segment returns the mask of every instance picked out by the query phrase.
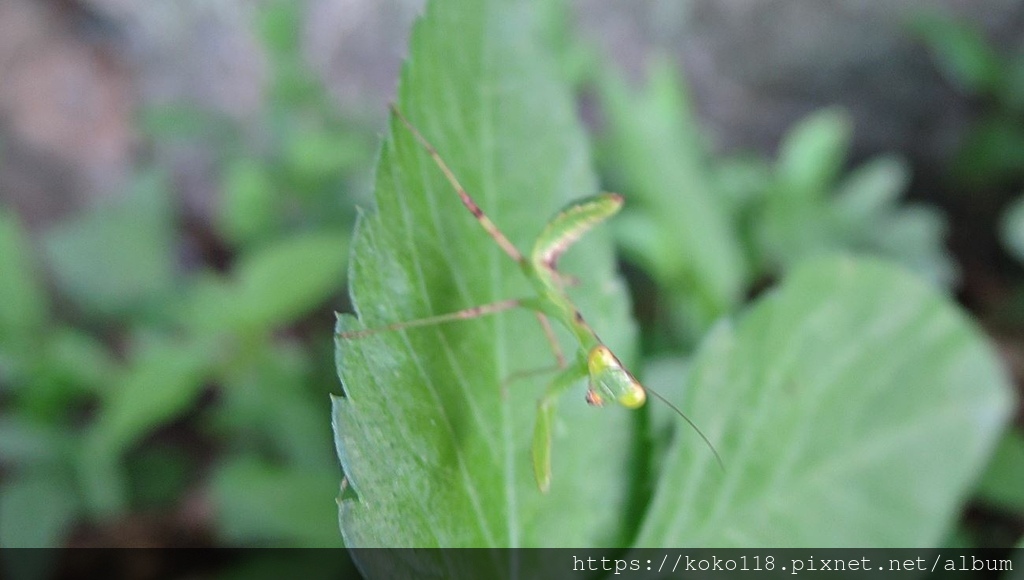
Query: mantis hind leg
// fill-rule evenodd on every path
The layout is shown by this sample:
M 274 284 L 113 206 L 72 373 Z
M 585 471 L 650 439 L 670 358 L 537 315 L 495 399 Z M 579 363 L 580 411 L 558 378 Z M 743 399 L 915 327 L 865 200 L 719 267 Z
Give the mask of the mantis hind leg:
M 547 387 L 542 397 L 539 401 L 532 445 L 532 456 L 535 476 L 538 487 L 543 494 L 550 489 L 551 475 L 552 431 L 557 400 L 559 396 L 587 375 L 587 370 L 585 366 L 571 365 L 554 377 Z

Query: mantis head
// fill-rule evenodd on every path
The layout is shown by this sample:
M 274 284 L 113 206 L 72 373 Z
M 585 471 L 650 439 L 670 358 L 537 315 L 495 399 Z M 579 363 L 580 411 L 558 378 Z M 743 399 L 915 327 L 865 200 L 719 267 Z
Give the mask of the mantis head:
M 624 367 L 614 354 L 605 345 L 598 345 L 591 350 L 587 357 L 590 382 L 587 398 L 588 403 L 599 406 L 603 403 L 605 398 L 609 398 L 630 409 L 642 407 L 646 400 L 646 392 L 644 388 Z

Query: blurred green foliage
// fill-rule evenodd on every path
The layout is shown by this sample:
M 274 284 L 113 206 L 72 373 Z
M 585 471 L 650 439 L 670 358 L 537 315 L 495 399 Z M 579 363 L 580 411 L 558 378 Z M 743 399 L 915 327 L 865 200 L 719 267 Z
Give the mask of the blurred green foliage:
M 693 340 L 703 335 L 714 320 L 737 307 L 750 287 L 778 278 L 789 267 L 815 254 L 840 251 L 866 253 L 892 258 L 943 288 L 956 280 L 956 266 L 942 244 L 947 228 L 944 215 L 933 206 L 899 203 L 911 177 L 907 163 L 895 155 L 881 155 L 848 172 L 845 168 L 853 129 L 847 115 L 840 109 L 825 109 L 807 116 L 784 136 L 775 161 L 752 155 L 716 156 L 706 150 L 684 84 L 673 65 L 661 60 L 650 67 L 648 85 L 634 92 L 610 69 L 602 69 L 597 79 L 608 130 L 600 135 L 600 164 L 615 190 L 625 192 L 631 203 L 615 225 L 625 257 L 646 271 L 665 295 L 678 334 Z
M 952 174 L 966 185 L 972 187 L 1004 186 L 1024 180 L 1024 46 L 1019 43 L 1014 54 L 1000 54 L 989 42 L 978 28 L 965 21 L 960 21 L 938 11 L 921 13 L 912 23 L 912 28 L 930 49 L 941 72 L 961 90 L 977 99 L 980 106 L 980 117 L 964 138 L 952 167 Z
M 85 524 L 115 534 L 118 522 L 131 513 L 173 513 L 188 496 L 200 497 L 212 515 L 193 525 L 210 527 L 221 545 L 337 546 L 341 543 L 332 506 L 340 475 L 331 449 L 327 393 L 337 388 L 329 353 L 331 308 L 340 309 L 354 208 L 371 159 L 374 136 L 365 127 L 338 114 L 323 86 L 305 67 L 299 49 L 302 3 L 276 2 L 260 12 L 259 27 L 271 60 L 271 81 L 264 111 L 255 119 L 239 120 L 184 104 L 145 110 L 139 124 L 155 148 L 188 146 L 213 153 L 220 182 L 215 223 L 185 228 L 171 174 L 153 163 L 142 166 L 125 194 L 30 238 L 14 213 L 0 211 L 0 523 L 0 546 L 60 546 Z M 186 263 L 181 248 L 198 241 L 205 254 Z

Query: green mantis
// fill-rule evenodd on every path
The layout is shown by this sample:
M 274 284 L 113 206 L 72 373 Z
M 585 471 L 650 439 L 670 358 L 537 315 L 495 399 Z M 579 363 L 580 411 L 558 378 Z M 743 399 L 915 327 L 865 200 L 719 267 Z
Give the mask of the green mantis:
M 558 397 L 585 378 L 589 380 L 585 401 L 597 407 L 610 400 L 630 409 L 640 408 L 645 402 L 649 392 L 667 404 L 697 432 L 711 450 L 721 467 L 721 458 L 708 439 L 681 411 L 656 392 L 645 389 L 595 333 L 566 293 L 566 286 L 575 283 L 573 279 L 560 273 L 557 268 L 559 258 L 589 230 L 617 213 L 623 205 L 622 195 L 605 193 L 579 200 L 557 213 L 542 230 L 528 256 L 524 255 L 487 216 L 468 193 L 434 147 L 396 107 L 392 106 L 391 111 L 425 149 L 470 212 L 489 235 L 522 272 L 535 292 L 534 296 L 506 300 L 412 321 L 401 322 L 377 328 L 344 332 L 338 335 L 340 339 L 349 340 L 362 338 L 376 333 L 471 319 L 517 308 L 525 308 L 535 313 L 556 358 L 557 372 L 539 399 L 532 443 L 532 462 L 537 485 L 542 492 L 548 491 L 551 481 L 552 431 Z M 563 326 L 576 339 L 577 351 L 567 358 L 561 349 L 553 331 L 551 319 Z

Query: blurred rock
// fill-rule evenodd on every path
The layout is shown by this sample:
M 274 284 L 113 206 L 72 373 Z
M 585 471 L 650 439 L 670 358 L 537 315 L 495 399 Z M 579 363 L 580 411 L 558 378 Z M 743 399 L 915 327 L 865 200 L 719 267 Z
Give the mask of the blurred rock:
M 333 94 L 337 96 L 343 105 L 357 110 L 373 107 L 383 123 L 386 108 L 385 104 L 394 94 L 401 63 L 406 53 L 408 31 L 425 2 L 421 0 L 391 0 L 384 2 L 361 0 L 311 0 L 308 22 L 308 34 L 305 48 L 311 65 L 326 79 Z
M 1 0 L 0 5 L 0 121 L 0 138 L 3 142 L 3 170 L 0 174 L 0 201 L 15 206 L 31 224 L 84 204 L 92 197 L 105 195 L 118 188 L 131 163 L 133 143 L 131 119 L 135 100 L 129 74 L 109 44 L 90 36 L 77 26 L 77 13 L 62 4 L 29 0 Z

